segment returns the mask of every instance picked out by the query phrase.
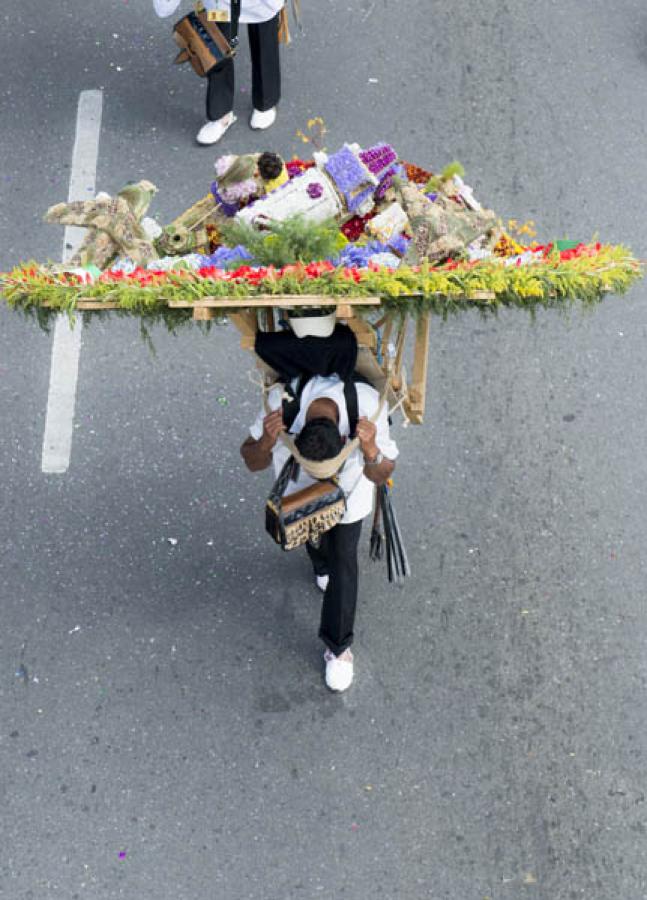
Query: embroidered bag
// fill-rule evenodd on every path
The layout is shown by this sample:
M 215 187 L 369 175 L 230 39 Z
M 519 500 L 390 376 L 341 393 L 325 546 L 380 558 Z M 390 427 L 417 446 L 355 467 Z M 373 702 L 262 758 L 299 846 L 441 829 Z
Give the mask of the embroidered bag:
M 346 495 L 335 477 L 316 481 L 315 483 L 285 497 L 283 496 L 297 464 L 291 456 L 283 467 L 273 487 L 266 504 L 266 529 L 275 541 L 285 550 L 295 549 L 308 541 L 314 544 L 318 543 L 322 535 L 340 522 L 346 510 Z
M 178 21 L 174 26 L 174 40 L 181 49 L 175 60 L 178 65 L 189 61 L 197 75 L 205 77 L 224 61 L 235 56 L 238 43 L 238 29 L 241 4 L 241 0 L 231 0 L 231 26 L 228 38 L 216 21 L 212 21 L 205 10 L 191 12 Z

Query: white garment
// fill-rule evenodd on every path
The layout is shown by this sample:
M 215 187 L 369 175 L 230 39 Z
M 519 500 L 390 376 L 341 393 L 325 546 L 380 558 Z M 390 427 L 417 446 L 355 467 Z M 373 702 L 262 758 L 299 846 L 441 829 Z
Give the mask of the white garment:
M 364 463 L 362 451 L 358 448 L 350 455 L 339 474 L 339 482 L 344 491 L 351 492 L 347 499 L 347 508 L 341 524 L 349 524 L 369 516 L 373 507 L 374 485 L 363 473 Z M 344 385 L 337 375 L 327 377 L 315 376 L 307 382 L 301 396 L 300 409 L 290 430 L 291 434 L 297 434 L 304 425 L 308 407 L 316 399 L 326 397 L 333 400 L 339 409 L 339 430 L 342 437 L 349 437 L 349 420 L 344 395 Z M 390 460 L 395 460 L 399 451 L 389 432 L 388 411 L 385 404 L 375 424 L 377 429 L 376 443 L 383 455 Z M 379 405 L 379 393 L 369 385 L 358 383 L 357 388 L 359 416 L 372 417 Z M 273 450 L 273 462 L 275 477 L 279 474 L 290 454 L 288 449 L 279 439 Z M 296 482 L 290 481 L 285 495 L 313 484 L 314 480 L 301 469 Z M 262 409 L 250 429 L 251 436 L 257 441 L 263 434 L 263 422 L 266 412 Z M 274 410 L 280 408 L 282 397 L 282 388 L 278 386 L 271 390 L 268 399 L 270 408 Z
M 285 0 L 242 0 L 240 22 L 244 24 L 261 23 L 272 19 L 284 5 Z M 159 17 L 166 17 L 172 15 L 178 8 L 183 0 L 153 0 L 154 10 Z M 204 9 L 215 11 L 223 11 L 230 13 L 230 0 L 203 0 Z

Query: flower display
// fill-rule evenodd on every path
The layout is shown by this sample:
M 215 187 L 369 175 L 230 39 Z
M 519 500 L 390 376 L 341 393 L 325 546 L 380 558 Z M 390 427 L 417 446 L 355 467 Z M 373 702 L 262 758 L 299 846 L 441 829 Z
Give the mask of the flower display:
M 359 157 L 369 170 L 373 174 L 379 179 L 384 172 L 398 159 L 397 154 L 391 145 L 387 144 L 380 144 L 360 152 Z
M 363 150 L 352 143 L 329 155 L 318 151 L 313 160 L 277 160 L 284 181 L 268 194 L 258 180 L 258 154 L 221 156 L 216 162 L 211 192 L 183 215 L 185 224 L 167 226 L 159 237 L 141 232 L 131 257 L 129 247 L 116 249 L 98 269 L 74 260 L 67 268 L 30 263 L 0 274 L 0 291 L 10 305 L 30 310 L 73 310 L 80 300 L 147 315 L 184 315 L 168 305 L 215 297 L 225 300 L 267 295 L 374 296 L 388 312 L 448 311 L 477 305 L 481 307 L 551 305 L 575 299 L 593 303 L 609 293 L 623 293 L 642 273 L 642 266 L 625 247 L 595 242 L 531 242 L 535 229 L 510 222 L 505 233 L 500 218 L 476 202 L 452 163 L 439 178 L 421 167 L 400 160 L 392 145 L 382 142 Z M 65 205 L 63 225 L 86 225 L 73 203 Z M 181 241 L 161 240 L 174 227 Z M 105 239 L 99 228 L 96 240 Z
M 371 199 L 379 182 L 362 161 L 357 153 L 346 143 L 340 150 L 330 156 L 324 164 L 324 170 L 329 175 L 338 191 L 343 196 L 348 210 L 352 213 L 364 214 L 370 210 L 361 208 Z

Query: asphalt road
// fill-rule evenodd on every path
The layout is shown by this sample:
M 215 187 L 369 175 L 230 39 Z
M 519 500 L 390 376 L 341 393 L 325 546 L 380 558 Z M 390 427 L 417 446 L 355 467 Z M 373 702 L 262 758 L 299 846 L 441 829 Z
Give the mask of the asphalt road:
M 426 424 L 395 431 L 400 448 L 396 501 L 414 572 L 404 591 L 390 590 L 383 571 L 364 560 L 356 646 L 356 683 L 346 696 L 332 696 L 324 689 L 317 632 L 318 602 L 303 555 L 281 555 L 263 534 L 262 507 L 268 478 L 244 472 L 237 450 L 259 403 L 233 328 L 152 333 L 156 356 L 141 339 L 137 322 L 110 317 L 84 329 L 71 463 L 67 475 L 43 475 L 40 468 L 52 338 L 16 314 L 0 308 L 0 896 L 12 900 L 282 900 L 397 898 L 404 900 L 641 900 L 647 896 L 645 531 L 647 491 L 646 288 L 640 284 L 625 298 L 609 298 L 593 312 L 502 313 L 496 320 L 467 314 L 433 326 Z M 246 128 L 250 82 L 246 57 L 239 66 L 236 125 L 221 151 L 272 149 L 290 155 L 303 149 L 294 133 L 316 114 L 328 125 L 327 146 L 390 139 L 403 156 L 435 168 L 460 158 L 479 197 L 503 215 L 537 221 L 540 236 L 624 241 L 645 257 L 647 14 L 639 0 L 424 2 L 318 0 L 304 5 L 305 31 L 284 54 L 284 97 L 275 129 L 262 137 Z M 66 198 L 79 91 L 102 88 L 105 100 L 96 186 L 114 192 L 128 179 L 148 177 L 161 189 L 151 211 L 164 223 L 206 192 L 216 152 L 192 143 L 201 121 L 203 87 L 187 69 L 173 68 L 169 23 L 156 20 L 145 0 L 26 2 L 4 9 L 0 39 L 0 269 L 20 259 L 60 259 L 63 232 L 40 221 L 46 206 Z

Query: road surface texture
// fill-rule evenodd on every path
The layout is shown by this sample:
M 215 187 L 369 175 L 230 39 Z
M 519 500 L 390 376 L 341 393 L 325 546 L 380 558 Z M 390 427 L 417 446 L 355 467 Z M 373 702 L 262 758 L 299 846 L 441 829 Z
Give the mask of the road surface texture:
M 151 330 L 155 355 L 140 335 L 138 321 L 114 316 L 94 320 L 83 329 L 71 459 L 66 474 L 44 475 L 40 467 L 53 341 L 34 322 L 0 309 L 0 897 L 10 900 L 341 900 L 641 900 L 647 896 L 645 533 L 647 529 L 647 288 L 639 284 L 626 298 L 610 298 L 592 311 L 466 314 L 433 325 L 425 426 L 394 429 L 400 448 L 395 498 L 414 573 L 403 591 L 389 587 L 383 568 L 369 563 L 364 535 L 354 687 L 343 697 L 326 692 L 317 630 L 320 602 L 303 553 L 283 555 L 262 531 L 268 474 L 247 474 L 237 452 L 260 402 L 234 328 Z M 128 179 L 151 178 L 160 189 L 151 211 L 163 224 L 207 192 L 217 153 L 272 149 L 287 155 L 308 151 L 295 135 L 312 115 L 324 117 L 328 147 L 391 140 L 403 157 L 437 169 L 459 158 L 478 197 L 506 217 L 536 220 L 540 236 L 623 241 L 645 257 L 647 13 L 639 0 L 601 2 L 325 0 L 303 4 L 304 31 L 284 53 L 284 94 L 277 125 L 265 135 L 249 131 L 250 84 L 247 39 L 243 36 L 236 100 L 239 122 L 218 148 L 199 148 L 193 138 L 202 121 L 204 85 L 187 68 L 172 67 L 171 20 L 157 20 L 145 0 L 26 2 L 3 10 L 0 64 L 0 269 L 22 259 L 61 259 L 63 230 L 41 223 L 45 208 L 67 197 L 80 91 L 104 92 L 96 189 L 116 192 Z

